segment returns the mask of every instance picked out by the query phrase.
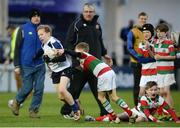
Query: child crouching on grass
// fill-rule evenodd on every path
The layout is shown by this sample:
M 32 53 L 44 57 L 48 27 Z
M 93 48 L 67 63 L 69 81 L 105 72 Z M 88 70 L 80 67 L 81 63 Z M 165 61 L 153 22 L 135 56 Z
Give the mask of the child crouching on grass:
M 159 107 L 161 107 L 167 111 L 172 117 L 175 122 L 176 123 L 180 123 L 180 121 L 177 116 L 175 112 L 174 112 L 163 98 L 159 94 L 159 90 L 156 82 L 152 81 L 148 81 L 145 87 L 145 95 L 143 95 L 140 99 L 138 106 L 133 108 L 132 110 L 138 117 L 136 118 L 136 122 L 145 122 L 149 121 L 156 122 L 163 122 L 159 120 L 154 116 Z M 123 120 L 128 117 L 126 113 L 121 113 L 123 114 L 119 114 L 118 117 Z
M 67 87 L 70 81 L 72 75 L 71 70 L 71 61 L 66 54 L 58 58 L 58 61 L 60 62 L 54 62 L 52 61 L 50 62 L 51 59 L 57 59 L 56 54 L 57 54 L 57 50 L 55 49 L 62 49 L 63 47 L 60 41 L 50 35 L 52 35 L 52 30 L 50 26 L 46 25 L 41 25 L 37 28 L 38 34 L 38 35 L 42 43 L 42 47 L 44 54 L 45 61 L 47 62 L 48 67 L 52 70 L 52 74 L 51 76 L 53 84 L 56 86 L 58 95 L 61 100 L 63 99 L 66 102 L 70 105 L 74 113 L 74 120 L 79 120 L 80 118 L 80 113 L 79 108 L 77 104 L 74 100 L 71 94 L 67 91 Z
M 89 49 L 89 45 L 87 43 L 81 42 L 77 44 L 75 48 L 75 51 L 70 51 L 61 49 L 58 51 L 59 55 L 69 54 L 70 55 L 78 58 L 80 62 L 80 66 L 84 71 L 88 71 L 93 73 L 98 79 L 98 85 L 97 83 L 98 91 L 98 98 L 103 105 L 105 109 L 109 114 L 108 115 L 97 118 L 96 117 L 96 121 L 103 121 L 103 120 L 108 118 L 109 121 L 114 121 L 118 122 L 118 119 L 114 111 L 111 106 L 110 102 L 105 98 L 105 96 L 107 92 L 109 96 L 112 101 L 114 102 L 124 110 L 130 118 L 134 118 L 134 116 L 132 112 L 124 100 L 117 96 L 116 91 L 116 84 L 115 82 L 116 76 L 113 70 L 105 63 L 98 59 L 92 55 L 88 53 Z

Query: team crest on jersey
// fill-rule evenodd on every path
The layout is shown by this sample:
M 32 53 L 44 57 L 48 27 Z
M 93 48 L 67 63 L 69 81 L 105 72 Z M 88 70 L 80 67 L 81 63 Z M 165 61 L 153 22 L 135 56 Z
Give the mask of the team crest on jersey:
M 97 29 L 99 29 L 99 25 L 97 23 L 96 28 Z
M 84 23 L 83 26 L 86 27 L 88 25 Z
M 165 48 L 164 50 L 163 48 L 163 52 L 166 52 Z
M 32 35 L 32 32 L 28 32 L 29 35 Z

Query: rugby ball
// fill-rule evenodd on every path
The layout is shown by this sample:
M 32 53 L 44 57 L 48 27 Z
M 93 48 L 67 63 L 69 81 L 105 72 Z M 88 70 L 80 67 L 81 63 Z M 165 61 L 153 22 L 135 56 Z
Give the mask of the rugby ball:
M 47 49 L 44 51 L 44 55 L 47 55 L 50 59 L 51 57 L 51 59 L 55 57 L 57 53 L 56 54 L 55 50 L 51 49 Z

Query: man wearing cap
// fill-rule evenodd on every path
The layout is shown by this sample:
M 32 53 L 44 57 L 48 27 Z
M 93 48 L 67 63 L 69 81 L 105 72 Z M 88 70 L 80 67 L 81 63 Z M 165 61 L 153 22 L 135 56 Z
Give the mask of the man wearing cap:
M 36 31 L 37 27 L 40 23 L 40 14 L 39 10 L 35 9 L 32 9 L 29 14 L 29 19 L 31 20 L 22 25 L 19 29 L 17 33 L 15 50 L 14 59 L 15 72 L 22 75 L 23 84 L 21 88 L 13 101 L 13 104 L 11 109 L 14 115 L 18 116 L 19 112 L 20 104 L 24 102 L 27 97 L 31 92 L 33 89 L 33 94 L 31 103 L 29 109 L 29 117 L 34 118 L 39 118 L 39 115 L 36 114 L 38 113 L 42 100 L 44 87 L 45 73 L 45 65 L 42 59 L 42 57 L 37 58 L 33 58 L 41 47 L 41 43 L 38 36 Z

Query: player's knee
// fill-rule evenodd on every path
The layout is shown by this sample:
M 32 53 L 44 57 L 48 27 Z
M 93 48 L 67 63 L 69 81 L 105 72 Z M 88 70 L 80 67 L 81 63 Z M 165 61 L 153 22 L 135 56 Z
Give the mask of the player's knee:
M 143 96 L 145 94 L 145 90 L 144 89 L 140 89 L 139 93 L 139 97 Z
M 65 95 L 66 91 L 66 89 L 62 87 L 60 87 L 59 90 L 60 95 L 63 95 L 61 96 Z
M 164 96 L 165 91 L 162 89 L 161 88 L 159 92 L 161 96 Z
M 99 95 L 98 96 L 98 100 L 102 102 L 104 100 L 105 96 Z
M 136 122 L 145 122 L 146 121 L 144 117 L 139 116 L 136 120 Z
M 144 93 L 140 91 L 139 93 L 139 97 L 143 96 L 144 94 Z
M 66 103 L 65 99 L 63 97 L 59 97 L 59 100 L 65 103 Z
M 116 102 L 117 101 L 116 98 L 110 97 L 112 98 L 110 98 L 112 102 Z
M 98 100 L 102 101 L 100 100 L 102 100 L 102 96 L 99 96 L 98 94 Z
M 163 97 L 167 97 L 168 93 L 168 92 L 164 90 L 164 91 L 161 92 L 161 94 Z
M 109 96 L 111 100 L 111 101 L 115 102 L 120 98 L 116 95 L 109 95 Z

